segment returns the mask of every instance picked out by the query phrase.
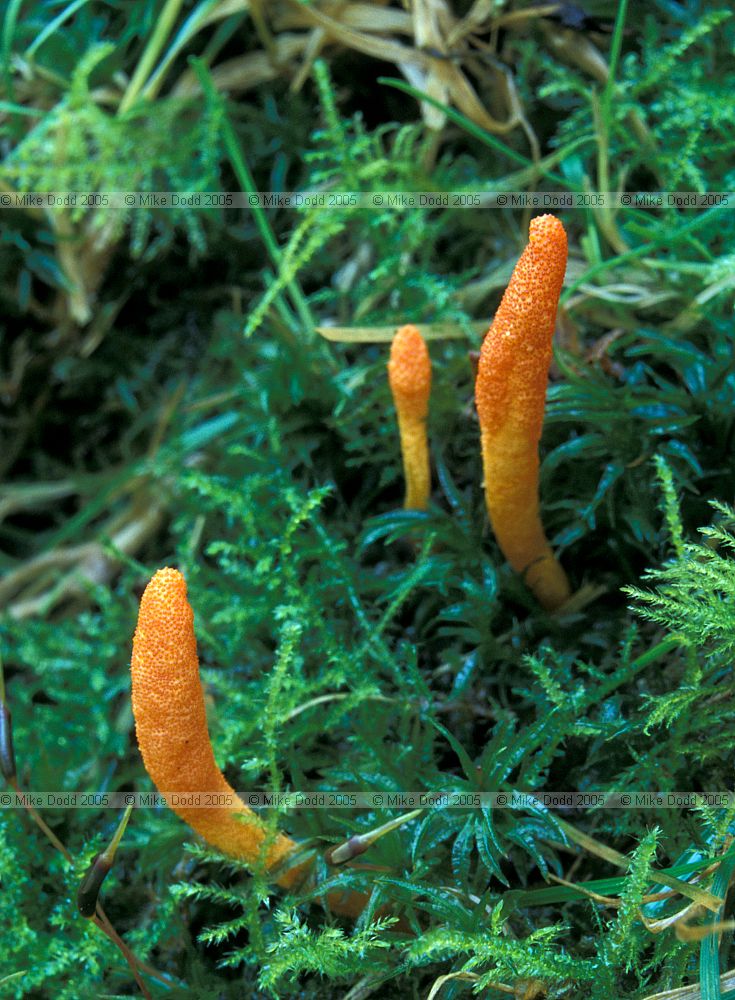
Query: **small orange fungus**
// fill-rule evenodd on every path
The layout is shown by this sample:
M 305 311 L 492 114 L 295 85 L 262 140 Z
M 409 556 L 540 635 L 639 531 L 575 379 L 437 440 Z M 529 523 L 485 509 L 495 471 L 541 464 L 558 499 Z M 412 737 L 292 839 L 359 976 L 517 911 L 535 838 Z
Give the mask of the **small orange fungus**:
M 411 324 L 400 327 L 392 342 L 388 366 L 389 382 L 397 414 L 406 489 L 404 508 L 423 510 L 428 506 L 430 488 L 430 470 L 426 423 L 427 419 L 431 384 L 431 363 L 427 347 L 418 329 Z

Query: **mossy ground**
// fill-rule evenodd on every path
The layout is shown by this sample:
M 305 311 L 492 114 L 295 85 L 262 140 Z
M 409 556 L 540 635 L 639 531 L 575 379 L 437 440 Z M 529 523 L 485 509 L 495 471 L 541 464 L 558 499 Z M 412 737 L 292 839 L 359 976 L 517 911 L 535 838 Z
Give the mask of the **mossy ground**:
M 581 599 L 571 612 L 547 616 L 504 562 L 486 526 L 471 360 L 526 239 L 531 211 L 341 206 L 335 209 L 43 212 L 0 207 L 0 567 L 0 644 L 22 788 L 114 792 L 150 788 L 133 736 L 128 667 L 139 592 L 157 566 L 176 564 L 189 581 L 216 757 L 238 789 L 721 791 L 732 779 L 733 520 L 735 369 L 733 358 L 733 204 L 696 207 L 584 206 L 560 212 L 571 243 L 542 443 L 542 520 Z M 391 33 L 404 8 L 371 5 L 376 55 L 354 50 L 339 31 L 314 64 L 306 47 L 316 16 L 357 17 L 363 5 L 289 5 L 192 5 L 166 25 L 174 5 L 150 0 L 131 12 L 94 2 L 75 10 L 9 3 L 0 31 L 0 193 L 57 190 L 437 190 L 721 192 L 734 188 L 733 12 L 715 4 L 598 5 L 579 21 L 488 11 L 443 60 L 467 75 L 488 115 L 500 121 L 520 109 L 513 128 L 493 133 L 458 107 L 458 81 L 443 92 L 447 116 L 432 119 L 394 65 L 392 43 L 424 57 L 416 26 Z M 364 857 L 373 871 L 320 870 L 321 876 L 375 891 L 357 927 L 282 893 L 198 844 L 170 811 L 135 810 L 103 895 L 107 914 L 136 956 L 166 978 L 142 976 L 153 997 L 544 997 L 642 1000 L 691 983 L 688 996 L 714 1000 L 735 987 L 731 934 L 696 936 L 713 914 L 697 906 L 699 889 L 725 899 L 735 857 L 730 847 L 735 809 L 524 810 L 430 810 L 381 838 Z M 74 909 L 77 882 L 120 818 L 107 810 L 56 810 L 43 815 L 75 859 L 67 863 L 25 812 L 0 810 L 0 995 L 63 998 L 132 995 L 137 988 L 119 949 Z M 406 512 L 385 342 L 329 342 L 315 328 L 445 323 L 456 336 L 431 341 L 433 495 L 428 513 Z M 296 810 L 274 818 L 295 837 L 325 848 L 390 820 L 396 810 Z M 407 916 L 415 933 L 396 934 L 370 916 L 386 900 Z M 302 44 L 256 79 L 263 51 Z M 475 8 L 451 4 L 455 25 Z

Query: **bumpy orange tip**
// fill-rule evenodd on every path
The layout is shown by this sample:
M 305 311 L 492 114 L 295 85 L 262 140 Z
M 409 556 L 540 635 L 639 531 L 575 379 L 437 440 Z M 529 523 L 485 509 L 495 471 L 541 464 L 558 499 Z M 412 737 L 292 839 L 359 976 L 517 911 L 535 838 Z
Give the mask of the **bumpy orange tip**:
M 521 430 L 538 440 L 540 436 L 557 309 L 567 263 L 567 237 L 562 223 L 553 215 L 544 215 L 531 220 L 529 242 L 518 262 L 481 348 L 476 385 L 476 404 L 481 426 L 488 434 L 497 433 L 508 419 L 513 420 Z
M 403 416 L 426 420 L 431 386 L 431 362 L 426 344 L 417 327 L 408 323 L 398 329 L 392 342 L 388 367 L 390 386 L 397 409 Z

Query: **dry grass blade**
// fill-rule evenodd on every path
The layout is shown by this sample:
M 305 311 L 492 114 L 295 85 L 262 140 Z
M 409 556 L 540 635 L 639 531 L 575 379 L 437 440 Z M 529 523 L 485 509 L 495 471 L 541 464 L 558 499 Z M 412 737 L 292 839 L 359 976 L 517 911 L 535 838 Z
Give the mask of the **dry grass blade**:
M 251 53 L 245 56 L 224 61 L 210 72 L 214 84 L 219 91 L 232 92 L 242 92 L 283 75 L 283 66 L 296 64 L 308 45 L 309 35 L 283 33 L 275 41 L 275 64 L 265 51 Z M 192 70 L 186 70 L 181 76 L 173 89 L 173 98 L 190 99 L 200 95 L 202 91 L 201 84 Z
M 735 929 L 735 921 L 731 920 L 727 920 L 704 925 L 698 925 L 694 926 L 684 923 L 677 923 L 675 929 L 677 938 L 682 941 L 692 942 L 701 941 L 713 934 L 720 934 L 725 931 Z
M 312 25 L 322 27 L 330 37 L 347 47 L 387 62 L 392 62 L 398 65 L 407 62 L 425 69 L 429 68 L 431 57 L 427 54 L 383 37 L 377 38 L 351 27 L 343 21 L 335 18 L 312 6 L 300 6 L 301 10 Z
M 685 897 L 713 912 L 718 912 L 724 901 L 710 892 L 660 870 L 651 871 L 651 880 L 673 889 Z M 626 856 L 591 837 L 561 818 L 557 818 L 557 823 L 572 841 L 594 856 L 601 858 L 622 869 L 627 869 L 629 860 Z
M 443 21 L 446 26 L 448 14 L 446 6 L 441 0 L 415 0 L 413 7 L 413 26 L 415 42 L 420 49 L 446 55 L 447 48 L 441 26 Z M 401 64 L 401 70 L 413 85 L 440 103 L 446 104 L 449 96 L 449 87 L 447 77 L 447 64 L 441 60 L 434 60 L 425 74 L 411 72 L 411 67 L 406 64 Z M 424 119 L 429 128 L 440 130 L 446 123 L 446 114 L 427 102 L 422 102 L 421 108 Z
M 550 48 L 558 57 L 582 70 L 603 86 L 607 83 L 609 70 L 606 62 L 594 44 L 578 32 L 565 29 L 560 29 L 555 25 L 541 22 L 543 30 Z
M 71 480 L 67 479 L 62 481 L 32 484 L 14 483 L 5 488 L 4 494 L 0 494 L 0 522 L 17 511 L 25 510 L 44 505 L 75 495 L 79 490 Z
M 702 908 L 696 903 L 690 903 L 688 906 L 674 914 L 664 918 L 653 920 L 648 920 L 639 908 L 639 916 L 642 922 L 648 931 L 653 934 L 658 934 L 673 926 L 678 927 L 680 922 L 687 917 L 692 915 Z
M 507 118 L 501 121 L 487 110 L 461 65 L 461 59 L 472 53 L 462 45 L 471 23 L 456 20 L 444 0 L 417 0 L 411 13 L 366 3 L 309 5 L 290 3 L 268 6 L 267 11 L 274 34 L 268 33 L 263 50 L 224 62 L 212 69 L 212 79 L 219 90 L 243 91 L 279 76 L 291 76 L 291 89 L 299 90 L 314 58 L 327 46 L 336 44 L 397 66 L 409 82 L 443 104 L 453 105 L 477 125 L 495 134 L 506 134 L 520 125 L 527 134 L 534 159 L 538 159 L 538 146 L 533 131 L 526 121 L 510 70 L 492 59 L 492 68 L 499 81 L 495 88 L 496 103 L 507 107 Z M 200 93 L 200 86 L 193 72 L 186 70 L 173 89 L 174 96 L 187 99 Z M 425 101 L 422 105 L 423 117 L 429 127 L 438 131 L 445 125 L 445 114 Z M 243 10 L 242 0 L 230 0 L 210 15 L 205 24 Z M 406 45 L 396 40 L 396 36 L 408 37 L 414 45 Z M 265 18 L 258 34 L 263 37 Z M 258 8 L 264 16 L 267 8 Z
M 435 1000 L 443 986 L 450 981 L 457 980 L 467 982 L 476 982 L 480 977 L 472 973 L 460 972 L 456 972 L 440 976 L 435 980 L 429 993 L 426 1000 Z M 512 988 L 504 985 L 494 984 L 493 989 L 513 995 L 516 991 Z
M 0 606 L 7 603 L 7 612 L 12 618 L 21 619 L 31 617 L 40 613 L 46 614 L 66 601 L 84 597 L 88 587 L 111 581 L 118 563 L 105 549 L 101 540 L 44 553 L 26 562 L 13 573 L 9 574 L 0 586 Z M 110 533 L 113 548 L 131 557 L 161 527 L 164 517 L 164 508 L 150 501 L 145 509 L 140 508 L 133 502 L 126 513 L 127 518 L 114 534 Z M 59 579 L 58 570 L 72 567 Z
M 702 995 L 698 984 L 691 985 L 646 996 L 643 1000 L 701 1000 Z M 720 976 L 719 985 L 722 992 L 735 988 L 735 969 L 726 972 Z
M 557 876 L 550 872 L 548 878 L 554 882 L 572 889 L 582 894 L 593 901 L 606 906 L 617 908 L 621 905 L 621 900 L 617 898 L 599 894 L 585 887 L 583 883 L 575 883 Z
M 354 3 L 339 5 L 339 19 L 345 26 L 359 31 L 378 34 L 393 33 L 409 36 L 413 35 L 413 19 L 410 13 L 393 8 L 381 7 L 375 4 Z M 275 11 L 273 21 L 274 27 L 278 30 L 309 27 L 313 23 L 301 4 Z
M 374 343 L 391 342 L 396 333 L 396 326 L 384 327 L 334 327 L 324 326 L 316 328 L 318 333 L 327 340 L 335 342 L 352 343 Z M 466 338 L 466 331 L 455 324 L 444 323 L 420 324 L 421 335 L 429 340 L 458 339 Z M 472 328 L 480 337 L 487 330 L 488 322 L 470 324 Z

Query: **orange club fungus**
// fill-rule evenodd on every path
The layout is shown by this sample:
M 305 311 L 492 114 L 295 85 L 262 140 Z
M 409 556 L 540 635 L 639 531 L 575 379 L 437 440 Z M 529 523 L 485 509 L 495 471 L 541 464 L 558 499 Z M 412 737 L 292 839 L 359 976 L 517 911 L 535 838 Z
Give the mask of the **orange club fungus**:
M 300 848 L 297 843 L 281 832 L 269 841 L 267 828 L 258 815 L 245 805 L 217 767 L 209 735 L 196 646 L 193 611 L 188 601 L 185 578 L 175 568 L 158 569 L 142 595 L 131 660 L 132 702 L 137 739 L 147 772 L 174 812 L 213 847 L 252 866 L 263 864 L 267 872 L 281 866 L 274 879 L 279 885 L 294 889 L 306 882 L 314 863 L 314 856 L 287 868 L 287 858 Z M 332 912 L 355 917 L 363 911 L 369 896 L 353 889 L 345 891 L 331 890 L 325 897 Z
M 544 215 L 531 220 L 528 245 L 522 253 L 481 348 L 475 390 L 476 404 L 480 423 L 485 496 L 488 514 L 498 545 L 513 568 L 520 573 L 543 607 L 551 612 L 557 609 L 570 597 L 570 585 L 545 536 L 539 513 L 539 450 L 557 309 L 567 262 L 567 237 L 562 223 L 552 215 Z
M 427 419 L 431 384 L 431 363 L 427 347 L 418 329 L 411 324 L 400 327 L 392 342 L 388 366 L 389 382 L 397 415 L 406 490 L 404 507 L 408 509 L 425 510 L 428 505 L 430 489 L 430 470 L 426 423 Z

